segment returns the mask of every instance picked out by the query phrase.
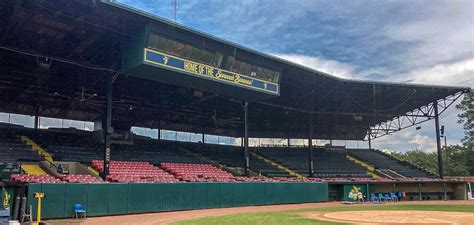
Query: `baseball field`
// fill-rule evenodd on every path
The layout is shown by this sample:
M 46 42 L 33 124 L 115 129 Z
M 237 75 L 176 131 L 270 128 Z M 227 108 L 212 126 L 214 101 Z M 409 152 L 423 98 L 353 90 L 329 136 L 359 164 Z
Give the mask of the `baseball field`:
M 297 204 L 287 205 L 243 207 L 200 210 L 169 212 L 89 218 L 85 220 L 50 220 L 47 224 L 99 224 L 103 225 L 114 224 L 162 224 L 185 225 L 210 225 L 215 224 L 236 225 L 273 224 L 284 225 L 289 224 L 293 225 L 306 224 L 474 224 L 474 201 L 414 201 L 410 202 L 388 203 L 381 205 L 365 203 L 361 204 L 345 205 L 339 202 Z

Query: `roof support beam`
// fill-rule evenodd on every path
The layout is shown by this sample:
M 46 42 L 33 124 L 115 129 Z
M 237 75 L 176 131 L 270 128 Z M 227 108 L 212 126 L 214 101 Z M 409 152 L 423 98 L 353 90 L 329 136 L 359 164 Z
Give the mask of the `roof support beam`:
M 379 138 L 407 128 L 415 126 L 432 119 L 434 119 L 441 114 L 462 96 L 465 92 L 459 92 L 452 95 L 416 109 L 408 112 L 401 116 L 397 116 L 390 120 L 369 127 L 367 134 L 367 137 L 371 136 L 371 139 Z M 442 109 L 438 112 L 438 106 Z

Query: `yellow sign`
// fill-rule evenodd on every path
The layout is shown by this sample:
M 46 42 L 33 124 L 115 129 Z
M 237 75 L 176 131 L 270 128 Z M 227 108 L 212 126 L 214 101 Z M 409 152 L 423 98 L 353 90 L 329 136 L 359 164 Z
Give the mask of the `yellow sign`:
M 263 92 L 278 95 L 279 93 L 279 84 L 274 82 L 264 80 L 253 77 L 232 72 L 211 66 L 180 58 L 161 52 L 145 48 L 144 62 L 156 66 L 176 70 L 199 77 L 234 85 L 260 91 Z

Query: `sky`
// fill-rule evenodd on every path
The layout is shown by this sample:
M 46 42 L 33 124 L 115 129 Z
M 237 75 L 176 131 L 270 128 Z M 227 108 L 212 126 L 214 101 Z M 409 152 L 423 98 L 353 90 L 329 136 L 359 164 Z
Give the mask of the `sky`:
M 355 79 L 462 86 L 474 87 L 474 0 L 430 0 L 400 1 L 356 0 L 247 0 L 232 1 L 216 0 L 177 0 L 176 22 L 230 41 L 310 67 L 339 77 Z M 420 130 L 408 129 L 373 141 L 373 146 L 380 149 L 404 151 L 418 149 L 425 151 L 432 151 L 436 149 L 434 121 L 423 123 Z M 167 19 L 174 20 L 172 0 L 151 1 L 147 0 L 118 0 L 123 3 Z M 457 123 L 457 110 L 452 107 L 440 117 L 440 123 L 445 126 L 448 144 L 458 144 L 463 136 L 462 126 Z M 367 143 L 356 143 L 361 146 Z

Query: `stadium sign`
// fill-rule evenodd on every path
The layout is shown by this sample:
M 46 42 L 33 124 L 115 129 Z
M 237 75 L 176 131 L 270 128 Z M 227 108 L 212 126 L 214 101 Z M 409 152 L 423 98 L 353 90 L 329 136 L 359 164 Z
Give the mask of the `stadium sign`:
M 240 74 L 196 62 L 190 60 L 184 59 L 151 49 L 145 48 L 144 51 L 144 63 L 150 65 L 173 70 L 197 77 L 207 79 L 237 86 L 251 89 L 275 95 L 279 95 L 279 84 Z

